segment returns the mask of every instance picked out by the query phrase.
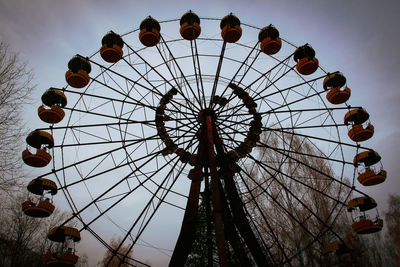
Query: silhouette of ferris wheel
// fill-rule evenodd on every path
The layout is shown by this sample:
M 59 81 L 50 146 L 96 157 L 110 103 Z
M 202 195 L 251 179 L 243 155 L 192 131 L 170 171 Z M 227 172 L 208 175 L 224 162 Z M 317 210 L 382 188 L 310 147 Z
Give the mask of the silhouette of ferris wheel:
M 141 253 L 161 254 L 170 260 L 170 266 L 183 266 L 199 241 L 196 232 L 202 226 L 206 232 L 203 244 L 209 266 L 217 262 L 224 267 L 235 262 L 243 266 L 296 265 L 296 257 L 310 248 L 318 249 L 322 255 L 335 254 L 339 256 L 352 250 L 336 220 L 346 209 L 353 214 L 353 230 L 360 235 L 382 230 L 383 220 L 366 215 L 378 205 L 371 197 L 357 189 L 355 185 L 370 186 L 383 182 L 386 177 L 377 152 L 360 144 L 373 136 L 374 129 L 364 108 L 347 105 L 351 94 L 344 75 L 337 71 L 330 73 L 321 68 L 313 48 L 308 44 L 296 46 L 280 36 L 279 31 L 272 25 L 260 28 L 244 24 L 232 13 L 220 19 L 202 18 L 190 11 L 178 19 L 159 22 L 151 17 L 144 19 L 139 28 L 125 34 L 107 33 L 101 41 L 101 49 L 91 56 L 76 55 L 69 62 L 65 78 L 68 85 L 62 88 L 51 88 L 42 95 L 43 105 L 38 108 L 39 118 L 50 125 L 31 132 L 27 138 L 27 148 L 22 154 L 25 164 L 44 169 L 43 173 L 28 184 L 28 191 L 33 194 L 21 207 L 28 216 L 47 217 L 54 211 L 52 196 L 62 190 L 74 214 L 61 225 L 49 230 L 49 239 L 63 244 L 61 251 L 47 253 L 44 260 L 49 264 L 74 265 L 78 260 L 73 244 L 80 240 L 82 231 L 89 232 L 113 253 L 111 257 L 134 266 L 147 266 Z M 294 247 L 287 243 L 289 231 L 297 233 L 302 240 Z M 121 237 L 118 248 L 110 246 L 109 240 L 116 235 Z M 78 220 L 78 226 L 70 226 L 72 220 Z M 167 246 L 176 241 L 175 246 Z

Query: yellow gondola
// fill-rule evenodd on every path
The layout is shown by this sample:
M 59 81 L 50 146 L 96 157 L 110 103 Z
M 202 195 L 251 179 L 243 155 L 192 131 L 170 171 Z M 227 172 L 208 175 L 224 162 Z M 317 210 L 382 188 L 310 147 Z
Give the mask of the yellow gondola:
M 50 154 L 46 151 L 39 149 L 37 149 L 36 153 L 32 153 L 27 149 L 22 152 L 22 156 L 24 163 L 30 166 L 34 167 L 38 167 L 38 168 L 47 166 L 50 162 L 52 158 Z
M 364 172 L 359 174 L 359 175 L 357 178 L 357 179 L 362 185 L 366 186 L 370 186 L 379 184 L 385 181 L 387 176 L 387 172 L 384 170 L 383 169 L 378 172 L 375 171 L 371 169 L 368 169 Z
M 333 88 L 339 87 L 339 88 L 344 86 L 346 84 L 346 80 L 345 76 L 341 73 L 339 72 L 335 72 L 337 73 L 328 74 L 324 79 L 323 83 L 323 87 L 325 90 L 329 90 Z
M 229 43 L 233 43 L 237 42 L 240 38 L 242 34 L 242 29 L 240 25 L 240 20 L 235 16 L 231 13 L 230 14 L 222 18 L 220 25 L 221 31 L 221 35 L 224 41 Z
M 57 194 L 57 188 L 56 183 L 51 180 L 44 178 L 38 178 L 29 182 L 29 183 L 27 187 L 28 191 L 34 194 L 39 195 L 41 195 L 45 192 L 43 191 L 48 191 L 53 195 Z
M 90 82 L 90 78 L 88 74 L 89 74 L 91 70 L 91 66 L 89 61 L 85 58 L 81 56 L 77 55 L 72 58 L 68 63 L 68 68 L 69 68 L 65 75 L 66 80 L 69 85 L 75 88 L 82 88 L 86 86 Z
M 160 34 L 160 29 L 161 29 L 160 25 L 158 21 L 149 16 L 149 17 L 143 20 L 140 25 L 139 39 L 142 44 L 148 47 L 156 46 L 159 42 L 161 37 Z
M 45 122 L 53 124 L 59 122 L 64 118 L 65 114 L 64 110 L 60 107 L 55 105 L 52 105 L 50 109 L 46 109 L 43 104 L 38 108 L 38 114 L 40 119 Z
M 27 144 L 37 149 L 35 154 L 31 153 L 28 148 L 22 152 L 22 157 L 24 162 L 28 165 L 34 167 L 42 167 L 46 166 L 50 162 L 52 158 L 50 154 L 46 150 L 54 146 L 54 141 L 52 135 L 44 131 L 36 130 L 31 132 L 26 139 Z
M 351 96 L 351 92 L 350 88 L 346 87 L 342 90 L 338 87 L 330 89 L 331 90 L 327 93 L 326 97 L 328 101 L 332 104 L 341 104 L 346 102 L 350 97 Z
M 369 123 L 365 128 L 361 125 L 355 125 L 349 130 L 348 135 L 352 141 L 359 142 L 365 141 L 369 139 L 373 136 L 374 132 L 374 127 L 373 125 Z
M 358 210 L 362 215 L 358 217 L 359 218 L 353 221 L 352 228 L 357 234 L 367 234 L 374 233 L 380 231 L 383 227 L 383 220 L 376 216 L 376 219 L 374 220 L 369 219 L 365 214 L 365 210 L 366 211 L 376 208 L 377 204 L 373 198 L 365 196 L 353 199 L 348 202 L 347 209 L 348 212 L 353 212 Z
M 36 130 L 34 131 L 33 131 L 27 136 L 26 141 L 29 146 L 30 144 L 30 146 L 38 149 L 45 145 L 46 146 L 49 148 L 51 148 L 54 146 L 54 142 L 53 138 L 51 134 L 41 130 Z
M 101 42 L 102 44 L 100 51 L 100 54 L 103 59 L 107 62 L 111 63 L 115 63 L 119 61 L 122 57 L 123 55 L 123 51 L 122 49 L 124 45 L 123 41 L 120 35 L 117 34 L 113 32 L 109 32 L 103 37 Z
M 294 59 L 296 63 L 297 61 L 296 68 L 297 70 L 300 74 L 305 75 L 309 75 L 313 73 L 318 69 L 319 63 L 318 59 L 316 58 L 315 57 L 315 52 L 314 50 L 311 46 L 307 45 L 303 45 L 305 46 L 298 47 L 294 53 Z
M 55 227 L 50 230 L 48 234 L 49 241 L 50 240 L 54 242 L 64 242 L 67 238 L 71 238 L 74 242 L 79 242 L 81 239 L 80 233 L 76 228 L 68 226 L 63 226 L 59 227 Z
M 60 255 L 56 253 L 53 253 L 49 252 L 45 254 L 44 253 L 43 260 L 47 266 L 51 266 L 58 267 L 62 266 L 63 267 L 70 267 L 75 266 L 79 259 L 79 256 L 78 256 L 73 253 L 65 252 Z
M 377 163 L 381 160 L 381 156 L 376 152 L 372 150 L 369 150 L 361 152 L 354 157 L 353 162 L 354 166 L 358 166 L 362 163 L 367 167 L 373 165 Z
M 277 53 L 281 49 L 282 43 L 281 39 L 279 37 L 279 32 L 276 28 L 271 25 L 268 26 L 263 28 L 262 28 L 259 33 L 258 37 L 260 44 L 260 48 L 262 52 L 268 55 L 272 55 Z
M 365 196 L 361 197 L 355 198 L 349 201 L 347 205 L 347 211 L 350 212 L 351 212 L 357 209 L 357 207 L 360 211 L 364 211 L 372 209 L 376 207 L 377 205 L 376 201 L 372 198 L 367 196 Z
M 349 111 L 345 114 L 344 121 L 345 124 L 352 124 L 352 127 L 348 130 L 348 135 L 350 139 L 356 142 L 360 142 L 365 141 L 369 139 L 373 136 L 374 132 L 374 126 L 370 123 L 368 123 L 364 128 L 362 124 L 367 121 L 368 121 L 369 117 L 369 115 L 366 110 L 365 110 L 361 108 L 357 108 Z
M 383 220 L 381 219 L 377 219 L 373 221 L 369 219 L 363 219 L 359 221 L 352 224 L 352 229 L 358 234 L 368 234 L 378 232 L 382 230 L 383 226 Z
M 191 11 L 189 11 L 182 16 L 180 20 L 180 33 L 183 38 L 187 40 L 193 40 L 197 39 L 201 32 L 200 22 L 200 18 L 194 13 Z
M 81 236 L 79 232 L 76 228 L 68 226 L 59 226 L 51 229 L 48 234 L 47 238 L 54 242 L 64 243 L 63 248 L 61 252 L 55 253 L 47 252 L 43 257 L 43 261 L 49 266 L 74 266 L 74 264 L 78 262 L 79 257 L 75 253 L 74 249 L 70 247 L 67 247 L 68 241 L 77 242 L 81 241 Z
M 50 88 L 42 95 L 42 99 L 43 105 L 39 106 L 38 110 L 38 114 L 41 120 L 45 122 L 53 124 L 61 121 L 65 117 L 65 113 L 63 109 L 67 103 L 67 99 L 65 95 L 61 90 L 54 88 Z M 45 106 L 51 107 L 49 109 L 45 108 Z
M 80 232 L 76 228 L 68 226 L 58 226 L 60 227 L 55 227 L 50 230 L 48 234 L 48 239 L 55 242 L 63 243 L 63 247 L 62 251 L 58 251 L 57 253 L 52 253 L 51 251 L 47 253 L 43 256 L 43 261 L 49 266 L 74 266 L 77 262 L 79 258 L 75 253 L 74 248 L 71 247 L 69 243 L 71 242 L 75 243 L 81 240 Z
M 38 204 L 35 203 L 29 200 L 22 203 L 22 209 L 24 213 L 28 216 L 33 217 L 46 217 L 50 216 L 53 212 L 55 208 L 55 206 L 48 200 L 50 199 L 46 199 L 44 200 L 40 200 Z
M 351 122 L 355 125 L 364 123 L 365 122 L 369 119 L 369 115 L 368 113 L 365 109 L 361 108 L 356 108 L 351 110 L 346 113 L 344 118 L 344 122 L 346 125 L 350 123 Z
M 22 203 L 22 209 L 25 214 L 32 217 L 47 217 L 51 215 L 55 208 L 50 198 L 44 198 L 44 193 L 47 192 L 52 195 L 55 195 L 57 192 L 57 188 L 56 184 L 52 181 L 48 179 L 44 178 L 38 178 L 33 180 L 28 184 L 27 188 L 29 192 L 41 196 L 41 198 L 37 204 L 30 200 L 28 200 Z

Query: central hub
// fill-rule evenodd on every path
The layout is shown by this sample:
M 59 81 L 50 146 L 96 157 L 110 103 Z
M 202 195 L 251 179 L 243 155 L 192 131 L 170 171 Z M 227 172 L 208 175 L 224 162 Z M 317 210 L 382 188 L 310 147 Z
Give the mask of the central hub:
M 201 126 L 193 125 L 193 121 L 189 119 L 187 123 L 180 121 L 180 125 L 183 125 L 183 130 L 170 125 L 166 126 L 166 122 L 171 121 L 175 117 L 182 118 L 179 116 L 173 116 L 174 107 L 178 104 L 176 102 L 169 108 L 166 107 L 177 93 L 178 95 L 178 90 L 174 88 L 171 89 L 161 97 L 159 104 L 155 109 L 155 124 L 158 135 L 166 147 L 161 150 L 161 154 L 165 156 L 172 154 L 176 154 L 183 163 L 188 163 L 193 166 L 197 163 L 197 151 L 190 147 L 197 142 L 202 145 L 208 143 L 201 140 L 208 138 L 206 134 L 210 133 L 215 137 L 210 140 L 220 148 L 224 146 L 222 142 L 224 139 L 229 144 L 223 148 L 230 151 L 225 152 L 232 160 L 236 162 L 250 153 L 260 139 L 260 135 L 262 130 L 262 118 L 261 114 L 257 112 L 257 105 L 252 97 L 242 88 L 235 84 L 231 83 L 227 86 L 233 90 L 233 97 L 227 98 L 215 95 L 212 99 L 212 107 L 201 109 L 197 116 L 197 120 Z M 216 130 L 218 124 L 222 125 L 223 129 L 227 119 L 225 114 L 217 124 L 217 112 L 212 108 L 219 104 L 218 110 L 222 109 L 229 103 L 229 99 L 234 97 L 238 97 L 242 103 L 238 104 L 239 108 L 246 107 L 248 112 L 246 119 L 237 120 L 238 127 L 228 127 L 228 129 L 221 131 L 222 136 L 221 138 Z M 240 142 L 232 142 L 232 135 L 239 134 L 244 136 L 244 140 Z M 237 117 L 243 116 L 232 111 L 228 116 Z M 185 135 L 190 135 L 191 132 L 196 139 L 187 140 Z M 229 106 L 227 110 L 233 110 Z M 180 112 L 176 109 L 175 112 Z
M 207 117 L 211 117 L 212 121 L 214 122 L 216 118 L 216 115 L 214 111 L 210 108 L 206 108 L 202 110 L 201 110 L 198 115 L 198 119 L 201 123 L 205 123 L 205 121 Z

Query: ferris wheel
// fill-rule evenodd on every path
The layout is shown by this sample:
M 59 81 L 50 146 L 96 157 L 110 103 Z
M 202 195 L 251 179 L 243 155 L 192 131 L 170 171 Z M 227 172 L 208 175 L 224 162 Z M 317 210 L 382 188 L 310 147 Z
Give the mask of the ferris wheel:
M 190 10 L 179 19 L 159 21 L 149 16 L 142 21 L 139 28 L 124 34 L 108 32 L 101 41 L 100 49 L 91 56 L 76 55 L 69 62 L 65 77 L 67 84 L 64 88 L 51 88 L 44 92 L 37 115 L 48 125 L 31 132 L 27 138 L 27 148 L 22 154 L 24 162 L 30 166 L 43 169 L 43 173 L 31 181 L 27 187 L 32 196 L 21 206 L 28 216 L 49 217 L 54 209 L 52 195 L 64 193 L 73 215 L 62 224 L 50 230 L 48 239 L 64 244 L 58 252 L 50 251 L 44 258 L 47 264 L 72 266 L 79 260 L 73 245 L 80 240 L 82 231 L 90 233 L 112 252 L 108 264 L 114 258 L 133 266 L 147 266 L 144 255 L 162 255 L 174 266 L 184 266 L 199 241 L 206 252 L 208 264 L 217 262 L 226 267 L 234 260 L 245 266 L 255 265 L 268 266 L 296 265 L 296 258 L 309 248 L 318 249 L 321 255 L 342 255 L 352 250 L 337 222 L 341 213 L 352 212 L 353 224 L 347 226 L 358 234 L 368 234 L 382 230 L 383 220 L 372 214 L 377 205 L 373 198 L 362 192 L 362 187 L 382 183 L 386 177 L 377 152 L 363 144 L 375 134 L 367 112 L 362 106 L 349 106 L 351 93 L 345 75 L 337 71 L 327 72 L 320 65 L 315 51 L 308 43 L 297 47 L 280 35 L 278 29 L 271 25 L 260 28 L 242 23 L 235 15 L 229 14 L 221 19 L 200 18 Z M 296 248 L 287 243 L 290 233 L 298 233 L 299 237 Z M 200 242 L 195 232 L 203 226 L 207 235 L 204 242 Z M 114 237 L 120 237 L 118 247 L 112 247 L 109 242 Z M 74 219 L 79 226 L 70 225 Z

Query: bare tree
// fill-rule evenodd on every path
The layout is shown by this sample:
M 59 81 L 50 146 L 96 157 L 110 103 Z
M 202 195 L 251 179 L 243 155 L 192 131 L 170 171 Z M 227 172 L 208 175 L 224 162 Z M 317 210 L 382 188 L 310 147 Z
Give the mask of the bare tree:
M 265 132 L 260 140 L 261 144 L 269 144 L 258 147 L 253 164 L 248 164 L 244 170 L 245 175 L 244 180 L 249 186 L 249 190 L 244 196 L 248 199 L 247 204 L 250 215 L 260 231 L 260 234 L 270 251 L 270 255 L 278 262 L 290 260 L 292 266 L 313 266 L 330 265 L 333 263 L 322 256 L 321 251 L 323 245 L 336 239 L 335 233 L 344 238 L 353 238 L 352 244 L 359 240 L 351 232 L 351 223 L 344 214 L 344 205 L 350 196 L 350 187 L 334 181 L 335 175 L 332 168 L 315 145 L 306 139 L 294 134 L 286 133 L 278 134 L 274 132 Z M 273 148 L 277 148 L 286 153 L 281 153 Z
M 400 195 L 389 195 L 388 204 L 389 204 L 387 212 L 385 212 L 385 220 L 387 227 L 387 231 L 385 243 L 385 247 L 389 253 L 388 257 L 385 258 L 391 258 L 392 262 L 391 261 L 392 266 L 400 266 Z
M 47 236 L 50 229 L 62 223 L 69 215 L 65 212 L 60 212 L 57 208 L 49 218 L 35 218 L 27 216 L 22 212 L 21 203 L 28 197 L 23 195 L 19 195 L 12 198 L 7 197 L 1 200 L 3 203 L 0 214 L 0 245 L 0 266 L 42 266 L 42 255 L 59 244 L 50 241 Z
M 33 83 L 33 75 L 32 71 L 28 69 L 27 64 L 20 61 L 18 54 L 11 52 L 6 44 L 1 42 L 0 45 L 0 191 L 7 192 L 15 186 L 21 184 L 21 178 L 24 175 L 21 170 L 21 166 L 22 162 L 21 158 L 22 144 L 25 135 L 22 117 L 23 106 L 29 102 L 30 96 L 35 87 Z
M 86 253 L 82 253 L 84 254 L 81 254 L 77 263 L 75 266 L 78 267 L 89 267 L 88 258 L 87 254 Z
M 120 263 L 120 259 L 119 256 L 114 256 L 114 255 L 113 251 L 107 250 L 101 262 L 98 263 L 102 266 L 105 266 L 111 258 L 112 256 L 112 258 L 111 262 L 106 266 L 112 267 L 118 267 L 116 266 L 124 267 L 131 266 L 131 264 L 127 263 Z M 115 251 L 116 250 L 121 242 L 121 238 L 119 239 L 112 239 L 110 243 L 111 249 L 112 247 Z M 125 255 L 128 251 L 130 246 L 128 243 L 128 245 L 120 247 L 120 249 L 116 252 L 120 255 Z M 129 261 L 128 259 L 133 256 L 132 255 L 133 251 L 131 250 L 130 250 L 126 257 L 125 261 Z

